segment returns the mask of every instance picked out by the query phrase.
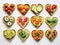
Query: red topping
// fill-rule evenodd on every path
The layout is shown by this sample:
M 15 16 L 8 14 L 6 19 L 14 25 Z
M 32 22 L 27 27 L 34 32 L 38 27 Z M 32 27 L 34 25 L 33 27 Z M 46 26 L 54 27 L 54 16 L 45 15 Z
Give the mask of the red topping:
M 23 26 L 28 20 L 28 17 L 24 18 L 24 20 L 22 20 L 22 17 L 18 17 L 19 24 L 20 22 Z
M 9 10 L 12 8 L 8 7 L 8 11 Z
M 52 10 L 51 8 L 50 12 L 54 12 L 53 8 Z
M 10 12 L 12 11 L 8 10 L 8 14 L 12 13 Z
M 15 10 L 13 9 L 15 8 L 11 8 L 11 11 Z
M 58 6 L 54 4 L 52 7 L 52 9 L 54 9 Z
M 13 8 L 16 6 L 13 4 L 12 3 L 10 7 Z
M 5 11 L 8 11 L 8 8 L 5 8 Z
M 26 23 L 23 21 L 20 23 L 23 25 Z
M 24 20 L 24 22 L 27 22 L 28 21 L 28 17 L 27 16 Z
M 47 6 L 46 9 L 47 10 L 49 11 L 51 8 L 52 7 Z
M 9 4 L 7 2 L 6 4 L 5 2 L 4 7 L 7 8 Z
M 14 4 L 10 4 L 10 5 L 7 3 L 4 4 L 4 10 L 10 15 L 12 11 L 13 13 L 13 11 L 15 8 L 14 9 L 15 5 Z
M 22 22 L 22 17 L 19 17 L 18 20 L 20 22 Z

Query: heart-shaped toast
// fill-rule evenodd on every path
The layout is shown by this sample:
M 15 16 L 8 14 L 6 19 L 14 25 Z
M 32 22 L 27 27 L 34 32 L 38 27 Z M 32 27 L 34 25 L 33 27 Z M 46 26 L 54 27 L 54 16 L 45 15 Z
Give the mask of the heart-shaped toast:
M 55 39 L 57 35 L 57 31 L 55 30 L 47 30 L 45 33 L 45 35 L 51 42 Z
M 8 40 L 12 40 L 15 36 L 16 35 L 16 31 L 13 29 L 7 29 L 4 31 L 3 32 L 4 37 Z
M 29 18 L 24 16 L 20 16 L 17 18 L 17 22 L 21 28 L 25 28 L 29 21 Z
M 18 36 L 23 42 L 29 37 L 30 33 L 29 35 L 30 32 L 26 29 L 19 29 L 17 33 L 18 33 Z
M 3 9 L 5 10 L 6 13 L 7 11 L 7 14 L 10 14 L 8 15 L 12 14 L 12 13 L 15 9 L 15 4 L 10 4 L 6 3 L 3 5 Z
M 47 4 L 45 8 L 46 10 L 50 15 L 51 17 L 57 9 L 57 5 L 56 4 L 50 5 L 52 4 Z
M 41 26 L 44 20 L 42 16 L 32 16 L 31 19 L 31 23 L 37 28 Z
M 14 23 L 15 22 L 15 18 L 12 16 L 4 16 L 3 18 L 3 22 L 7 27 L 11 27 Z
M 45 21 L 48 26 L 52 29 L 55 27 L 58 21 L 57 17 L 46 17 Z
M 33 30 L 31 33 L 33 38 L 37 41 L 41 40 L 42 39 L 44 34 L 42 30 Z
M 17 8 L 19 11 L 19 13 L 20 11 L 22 15 L 25 15 L 29 9 L 30 8 L 29 4 L 21 5 L 23 4 L 19 4 L 18 3 Z
M 39 13 L 41 13 L 43 9 L 43 6 L 40 4 L 33 4 L 32 3 L 31 10 L 34 14 L 39 15 Z

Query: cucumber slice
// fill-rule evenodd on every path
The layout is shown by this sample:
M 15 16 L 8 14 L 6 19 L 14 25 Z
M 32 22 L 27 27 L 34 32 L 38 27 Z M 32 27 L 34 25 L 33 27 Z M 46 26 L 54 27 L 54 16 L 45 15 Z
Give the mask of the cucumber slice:
M 37 6 L 37 11 L 40 12 L 41 12 L 43 7 L 40 5 Z
M 13 24 L 10 22 L 8 22 L 7 25 L 10 26 Z
M 32 10 L 34 13 L 38 13 L 37 9 L 36 11 L 37 6 L 32 6 Z
M 10 21 L 14 21 L 14 20 L 11 16 Z
M 7 17 L 6 16 L 4 20 L 7 22 L 9 21 L 9 18 Z
M 32 11 L 36 8 L 35 4 L 33 7 L 32 5 Z

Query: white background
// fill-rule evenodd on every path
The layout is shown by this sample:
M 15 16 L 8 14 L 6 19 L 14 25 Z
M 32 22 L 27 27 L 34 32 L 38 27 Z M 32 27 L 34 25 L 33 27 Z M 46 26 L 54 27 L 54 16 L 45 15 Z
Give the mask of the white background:
M 60 1 L 58 0 L 0 0 L 0 45 L 60 45 L 60 19 L 59 21 L 60 17 Z M 29 4 L 31 6 L 33 4 L 38 4 L 38 3 L 42 4 L 44 8 L 40 15 L 44 17 L 44 19 L 48 16 L 50 15 L 46 12 L 45 7 L 45 6 L 47 3 L 56 4 L 58 5 L 58 9 L 57 10 L 53 16 L 54 18 L 54 16 L 58 18 L 58 20 L 59 20 L 57 25 L 56 25 L 54 29 L 57 30 L 58 34 L 55 40 L 51 43 L 45 36 L 45 33 L 44 35 L 42 39 L 38 42 L 37 42 L 32 38 L 31 33 L 32 30 L 36 29 L 31 23 L 31 21 L 29 21 L 28 25 L 24 28 L 27 29 L 30 31 L 30 35 L 28 39 L 24 42 L 23 42 L 19 39 L 17 35 L 15 37 L 11 42 L 8 41 L 4 38 L 3 33 L 4 30 L 8 28 L 4 25 L 4 24 L 2 20 L 3 17 L 8 15 L 4 12 L 6 11 L 3 11 L 3 7 L 2 7 L 4 3 L 14 3 L 16 6 L 16 8 L 12 15 L 12 16 L 16 17 L 14 18 L 17 19 L 18 16 L 21 16 L 21 12 L 20 14 L 19 11 L 17 9 L 17 4 Z M 20 29 L 21 29 L 17 23 L 17 21 L 15 20 L 15 22 L 13 26 L 12 25 L 11 29 L 15 29 L 16 31 L 16 32 Z M 44 22 L 41 27 L 37 28 L 40 29 L 42 29 L 44 32 L 44 34 L 48 28 L 49 30 L 49 28 L 46 24 L 45 22 Z M 29 19 L 33 16 L 35 15 L 30 11 L 32 10 L 29 10 L 27 14 L 24 16 L 28 16 L 29 18 Z

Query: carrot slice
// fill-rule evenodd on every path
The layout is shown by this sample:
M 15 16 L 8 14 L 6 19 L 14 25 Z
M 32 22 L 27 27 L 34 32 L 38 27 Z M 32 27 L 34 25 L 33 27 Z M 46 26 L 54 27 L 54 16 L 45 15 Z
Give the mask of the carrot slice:
M 30 9 L 29 8 L 29 6 L 25 5 L 24 8 L 26 10 Z

